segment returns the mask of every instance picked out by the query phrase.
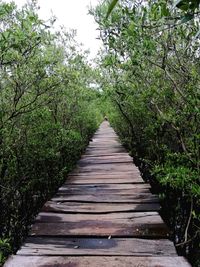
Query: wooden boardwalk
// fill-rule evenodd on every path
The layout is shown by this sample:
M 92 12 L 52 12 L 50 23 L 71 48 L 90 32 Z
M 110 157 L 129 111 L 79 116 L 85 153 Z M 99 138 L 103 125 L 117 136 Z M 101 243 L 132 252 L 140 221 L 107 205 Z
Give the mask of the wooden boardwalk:
M 101 125 L 75 169 L 69 176 L 66 182 L 52 199 L 46 203 L 38 215 L 26 240 L 17 254 L 10 257 L 4 266 L 9 267 L 82 267 L 90 266 L 95 267 L 159 267 L 185 267 L 190 266 L 183 257 L 178 257 L 173 244 L 168 238 L 168 230 L 158 213 L 160 207 L 158 197 L 151 194 L 149 184 L 144 183 L 136 166 L 132 163 L 132 159 L 119 142 L 115 133 L 106 120 Z

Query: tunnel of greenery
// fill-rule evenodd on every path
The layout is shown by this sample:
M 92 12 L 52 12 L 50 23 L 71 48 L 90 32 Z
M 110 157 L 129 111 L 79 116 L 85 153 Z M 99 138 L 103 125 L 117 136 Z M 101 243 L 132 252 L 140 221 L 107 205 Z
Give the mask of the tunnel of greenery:
M 45 23 L 37 16 L 37 4 L 33 1 L 20 9 L 13 4 L 0 2 L 0 151 L 0 263 L 2 263 L 11 252 L 16 251 L 26 235 L 32 220 L 45 201 L 54 194 L 85 149 L 91 137 L 106 115 L 122 141 L 133 156 L 134 160 L 160 197 L 163 207 L 162 215 L 172 231 L 172 238 L 179 253 L 188 257 L 194 266 L 200 266 L 200 178 L 199 171 L 200 147 L 200 114 L 199 109 L 200 101 L 199 20 L 199 0 L 188 1 L 180 0 L 174 6 L 174 1 L 135 0 L 107 1 L 102 0 L 96 8 L 90 11 L 99 25 L 100 36 L 105 46 L 100 53 L 95 68 L 87 59 L 88 55 L 75 40 L 75 33 L 53 29 L 53 19 Z
M 163 216 L 172 230 L 172 238 L 179 253 L 188 257 L 194 266 L 200 266 L 200 173 L 200 130 L 200 84 L 199 73 L 200 69 L 199 52 L 200 21 L 199 12 L 200 1 L 196 0 L 190 1 L 181 0 L 177 1 L 160 1 L 147 0 L 143 1 L 113 0 L 108 3 L 104 1 L 94 10 L 90 10 L 99 25 L 100 35 L 105 48 L 100 61 L 102 80 L 106 100 L 104 104 L 110 121 L 124 144 L 133 155 L 135 162 L 160 196 L 163 206 Z

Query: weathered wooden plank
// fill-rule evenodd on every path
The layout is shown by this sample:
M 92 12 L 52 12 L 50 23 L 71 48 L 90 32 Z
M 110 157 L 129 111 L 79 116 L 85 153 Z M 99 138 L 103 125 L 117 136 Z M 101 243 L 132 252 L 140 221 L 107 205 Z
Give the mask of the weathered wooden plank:
M 98 174 L 110 174 L 114 173 L 114 175 L 118 173 L 118 174 L 122 176 L 123 179 L 123 173 L 124 175 L 126 171 L 130 173 L 127 174 L 134 175 L 138 174 L 140 173 L 132 168 L 132 167 L 126 170 L 126 168 L 124 169 L 112 167 L 111 168 L 109 164 L 106 168 L 101 168 L 101 164 L 100 164 L 96 167 L 94 167 L 90 168 L 89 166 L 85 167 L 77 167 L 73 172 L 73 174 L 77 174 L 80 173 L 84 175 L 85 172 L 85 174 L 90 173 L 93 175 Z M 94 174 L 91 173 L 93 173 L 94 171 Z
M 75 213 L 90 213 L 92 214 L 97 213 L 95 214 L 104 213 L 124 212 L 128 212 L 149 211 L 156 211 L 160 210 L 160 206 L 159 203 L 148 203 L 136 204 L 132 203 L 130 204 L 122 203 L 124 204 L 104 203 L 96 203 L 68 202 L 64 202 L 62 203 L 60 202 L 49 201 L 43 206 L 42 211 L 47 212 L 54 212 Z
M 69 180 L 69 184 L 73 185 L 74 184 L 103 184 L 101 183 L 110 184 L 129 184 L 140 183 L 144 183 L 144 181 L 140 178 L 139 177 L 136 179 L 129 178 L 125 179 L 114 179 L 110 178 L 110 179 L 101 178 L 91 179 L 75 178 L 71 180 Z
M 127 190 L 134 190 L 132 191 L 139 189 L 149 189 L 151 188 L 149 184 L 145 183 L 135 183 L 127 185 L 127 184 L 90 184 L 83 185 L 85 184 L 79 184 L 75 185 L 66 183 L 59 188 L 59 191 L 64 191 L 71 190 L 69 191 L 78 190 L 82 191 L 85 190 L 92 190 L 96 191 L 97 190 L 101 190 L 107 192 L 106 190 L 114 190 L 114 192 L 118 190 L 126 191 Z
M 108 148 L 124 148 L 122 144 L 121 144 L 116 140 L 107 140 L 103 139 L 105 140 L 96 140 L 95 142 L 95 140 L 89 143 L 88 148 L 94 148 L 98 147 L 107 149 Z
M 76 169 L 76 171 L 71 172 L 69 175 L 69 177 L 75 176 L 79 177 L 78 176 L 84 177 L 85 176 L 96 178 L 99 178 L 106 177 L 106 176 L 113 179 L 117 177 L 122 178 L 120 179 L 131 178 L 138 178 L 142 179 L 140 173 L 136 170 L 129 171 L 129 172 L 117 170 L 109 171 L 108 169 L 107 171 L 103 169 L 91 170 L 80 171 L 80 169 Z
M 83 166 L 88 165 L 86 166 L 91 166 L 91 164 L 114 164 L 118 163 L 123 164 L 132 163 L 133 161 L 132 159 L 126 158 L 107 158 L 95 159 L 97 158 L 93 159 L 86 158 L 84 159 L 79 160 L 78 164 L 79 166 Z
M 100 145 L 95 144 L 97 145 L 89 145 L 86 150 L 86 152 L 92 152 L 93 154 L 97 153 L 101 151 L 108 152 L 126 152 L 126 151 L 123 146 L 114 145 L 110 146 L 107 144 L 104 145 L 104 148 L 103 146 L 99 144 Z
M 133 172 L 137 170 L 137 168 L 130 162 L 131 163 L 127 163 L 119 164 L 119 165 L 114 163 L 110 163 L 94 164 L 87 165 L 83 166 L 79 166 L 78 164 L 77 168 L 74 171 L 74 173 L 79 172 L 94 171 L 98 172 L 107 171 L 105 172 L 109 171 L 112 172 L 112 171 L 116 172 L 118 171 L 122 172 L 126 172 L 128 171 Z
M 122 152 L 124 153 L 115 153 L 105 154 L 100 157 L 97 155 L 86 155 L 84 154 L 82 155 L 80 160 L 88 159 L 92 160 L 95 159 L 93 160 L 97 159 L 95 160 L 106 159 L 110 160 L 113 159 L 128 159 L 133 160 L 133 158 L 126 152 Z
M 105 172 L 86 172 L 81 173 L 71 172 L 68 177 L 68 178 L 67 182 L 69 179 L 73 179 L 75 177 L 92 178 L 99 179 L 108 178 L 117 179 L 117 178 L 121 179 L 132 178 L 138 178 L 142 179 L 140 175 L 139 171 L 135 170 L 136 171 L 128 172 L 115 171 L 111 173 L 105 171 Z
M 130 157 L 128 153 L 126 152 L 117 153 L 113 152 L 111 154 L 111 152 L 109 153 L 104 153 L 99 155 L 98 153 L 98 155 L 94 154 L 86 154 L 82 155 L 81 159 L 82 158 L 93 158 L 108 157 L 118 157 L 122 156 L 120 157 L 126 156 Z
M 83 154 L 80 159 L 81 160 L 86 160 L 84 159 L 93 160 L 98 160 L 103 159 L 103 160 L 107 159 L 109 163 L 109 160 L 116 160 L 114 159 L 120 160 L 118 159 L 132 160 L 133 163 L 133 159 L 128 153 L 122 152 L 124 153 L 113 153 L 102 155 L 102 157 L 100 157 L 97 155 L 87 155 Z
M 152 240 L 145 239 L 127 238 L 110 238 L 112 239 L 104 238 L 66 238 L 44 237 L 28 237 L 25 243 L 22 247 L 17 253 L 17 255 L 27 255 L 31 256 L 35 255 L 38 256 L 47 255 L 51 256 L 55 255 L 60 256 L 58 255 L 70 256 L 77 255 L 84 256 L 89 255 L 93 256 L 98 255 L 107 256 L 105 255 L 117 256 L 121 255 L 132 256 L 177 256 L 176 252 L 172 242 L 166 239 Z
M 95 135 L 93 136 L 92 141 L 89 142 L 92 144 L 96 142 L 98 142 L 96 143 L 103 141 L 101 142 L 105 141 L 105 142 L 110 140 L 111 142 L 109 143 L 116 143 L 120 145 L 121 145 L 121 144 L 115 133 L 113 133 L 105 132 L 106 136 L 105 134 L 103 137 L 102 132 L 98 135 L 100 136 Z M 107 137 L 109 136 L 109 138 Z M 108 133 L 108 136 L 107 135 Z
M 157 197 L 151 194 L 149 190 L 150 186 L 144 182 L 137 167 L 132 163 L 132 159 L 120 143 L 116 134 L 106 121 L 95 134 L 86 151 L 77 164 L 77 168 L 69 175 L 66 182 L 58 191 L 54 198 L 46 203 L 37 217 L 28 238 L 16 256 L 11 257 L 4 267 L 38 267 L 73 266 L 126 267 L 148 267 L 168 267 L 177 266 L 186 267 L 190 266 L 182 257 L 178 257 L 172 242 L 168 241 L 168 229 L 157 212 L 160 208 Z
M 149 212 L 127 213 L 119 213 L 98 215 L 92 214 L 65 214 L 41 212 L 36 218 L 36 222 L 33 226 L 30 235 L 55 236 L 70 236 L 72 235 L 81 236 L 85 235 L 90 236 L 125 236 L 134 237 L 138 236 L 143 237 L 168 237 L 168 230 L 166 226 L 159 215 L 155 212 Z
M 106 148 L 108 149 L 102 148 L 87 148 L 85 152 L 85 155 L 91 154 L 96 155 L 100 154 L 104 153 L 102 154 L 115 153 L 119 153 L 126 152 L 126 150 L 125 149 L 120 147 L 121 148 Z
M 90 149 L 93 150 L 99 149 L 104 150 L 113 149 L 113 150 L 117 149 L 116 150 L 120 149 L 122 151 L 120 152 L 125 152 L 125 148 L 120 144 L 117 141 L 113 142 L 111 138 L 109 142 L 109 140 L 105 141 L 107 140 L 98 140 L 90 142 L 87 148 L 89 151 Z
M 98 214 L 70 214 L 56 213 L 44 212 L 40 212 L 37 216 L 35 220 L 36 223 L 41 222 L 47 222 L 51 223 L 52 222 L 56 223 L 69 222 L 83 221 L 87 220 L 96 221 L 108 221 L 119 222 L 117 221 L 124 222 L 128 222 L 136 224 L 146 224 L 155 223 L 159 224 L 163 223 L 163 221 L 157 212 L 128 212 L 120 213 Z
M 104 176 L 108 175 L 109 176 L 113 175 L 112 178 L 114 178 L 116 176 L 121 176 L 121 178 L 128 177 L 126 176 L 133 177 L 137 175 L 140 176 L 140 172 L 138 170 L 134 169 L 125 171 L 123 170 L 117 169 L 117 168 L 112 170 L 111 172 L 109 169 L 109 165 L 107 170 L 106 170 L 102 168 L 101 170 L 100 165 L 99 165 L 97 169 L 92 170 L 88 168 L 89 169 L 83 170 L 80 169 L 83 167 L 77 168 L 72 172 L 68 175 L 71 176 L 76 176 L 80 175 L 82 176 L 87 175 L 94 176 L 99 175 Z
M 143 193 L 139 194 L 135 194 L 125 195 L 120 196 L 116 194 L 114 195 L 99 195 L 92 194 L 90 195 L 62 195 L 53 197 L 52 200 L 55 201 L 61 202 L 66 201 L 88 202 L 111 203 L 155 203 L 159 202 L 159 200 L 157 196 L 150 193 Z
M 86 184 L 88 179 L 89 183 L 103 183 L 101 184 L 108 183 L 133 183 L 140 183 L 140 182 L 144 183 L 144 181 L 141 177 L 139 173 L 139 172 L 126 173 L 120 172 L 112 172 L 110 173 L 105 171 L 97 172 L 87 171 L 89 172 L 74 172 L 69 175 L 67 181 L 67 183 L 77 183 L 78 179 L 83 181 L 86 180 Z
M 57 193 L 56 196 L 63 195 L 83 195 L 93 194 L 110 195 L 110 194 L 125 195 L 136 194 L 136 193 L 140 194 L 141 193 L 148 193 L 150 192 L 149 188 L 143 188 L 125 189 L 101 189 L 93 187 L 94 188 L 87 188 L 87 185 L 86 188 L 76 189 L 75 187 L 74 189 L 60 188 Z
M 133 165 L 133 160 L 132 158 L 127 156 L 119 157 L 117 155 L 115 156 L 100 156 L 102 157 L 96 156 L 86 156 L 82 158 L 78 161 L 78 164 L 96 164 L 114 164 L 118 163 L 123 164 L 132 163 Z
M 5 267 L 89 267 L 133 267 L 172 267 L 179 266 L 184 267 L 188 267 L 191 265 L 182 257 L 169 257 L 164 256 L 148 257 L 140 256 L 142 257 L 120 256 L 115 257 L 109 256 L 85 256 L 80 257 L 64 256 L 53 256 L 49 257 L 45 256 L 30 256 L 30 257 L 15 255 L 17 256 L 11 256 L 4 266 Z
M 103 139 L 105 140 L 101 139 L 103 140 L 98 140 L 96 139 L 89 143 L 88 148 L 104 148 L 105 146 L 106 150 L 108 148 L 123 148 L 123 146 L 116 140 L 108 139 L 110 140 Z

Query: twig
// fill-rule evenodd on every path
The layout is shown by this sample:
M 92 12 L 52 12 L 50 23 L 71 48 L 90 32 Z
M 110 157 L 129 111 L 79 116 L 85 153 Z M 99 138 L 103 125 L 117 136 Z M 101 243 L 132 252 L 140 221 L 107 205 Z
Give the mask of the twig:
M 185 231 L 184 237 L 184 241 L 183 242 L 176 245 L 177 246 L 181 246 L 186 244 L 190 242 L 195 238 L 198 233 L 198 230 L 196 233 L 194 237 L 189 240 L 188 239 L 188 231 L 190 224 L 192 216 L 193 206 L 193 198 L 191 197 L 190 213 L 189 216 Z

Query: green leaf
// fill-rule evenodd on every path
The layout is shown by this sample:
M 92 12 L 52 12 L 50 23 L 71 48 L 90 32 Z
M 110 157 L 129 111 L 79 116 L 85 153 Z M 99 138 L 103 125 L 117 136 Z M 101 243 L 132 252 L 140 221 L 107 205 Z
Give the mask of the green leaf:
M 179 0 L 175 3 L 174 7 L 176 7 L 184 11 L 187 11 L 189 9 L 189 5 L 188 1 L 183 0 Z
M 166 16 L 166 17 L 170 15 L 170 12 L 168 8 L 166 3 L 165 3 L 163 4 L 162 4 L 161 8 L 161 12 L 162 16 Z
M 112 11 L 115 7 L 118 2 L 118 0 L 112 0 L 112 1 L 109 6 L 108 9 L 106 17 L 106 20 L 108 18 Z
M 189 21 L 194 18 L 194 14 L 187 14 L 182 18 L 181 22 L 184 23 L 188 22 Z
M 199 7 L 200 1 L 200 0 L 194 0 L 190 1 L 186 0 L 179 0 L 175 3 L 174 7 L 176 7 L 184 11 L 192 10 L 193 11 L 197 8 Z

